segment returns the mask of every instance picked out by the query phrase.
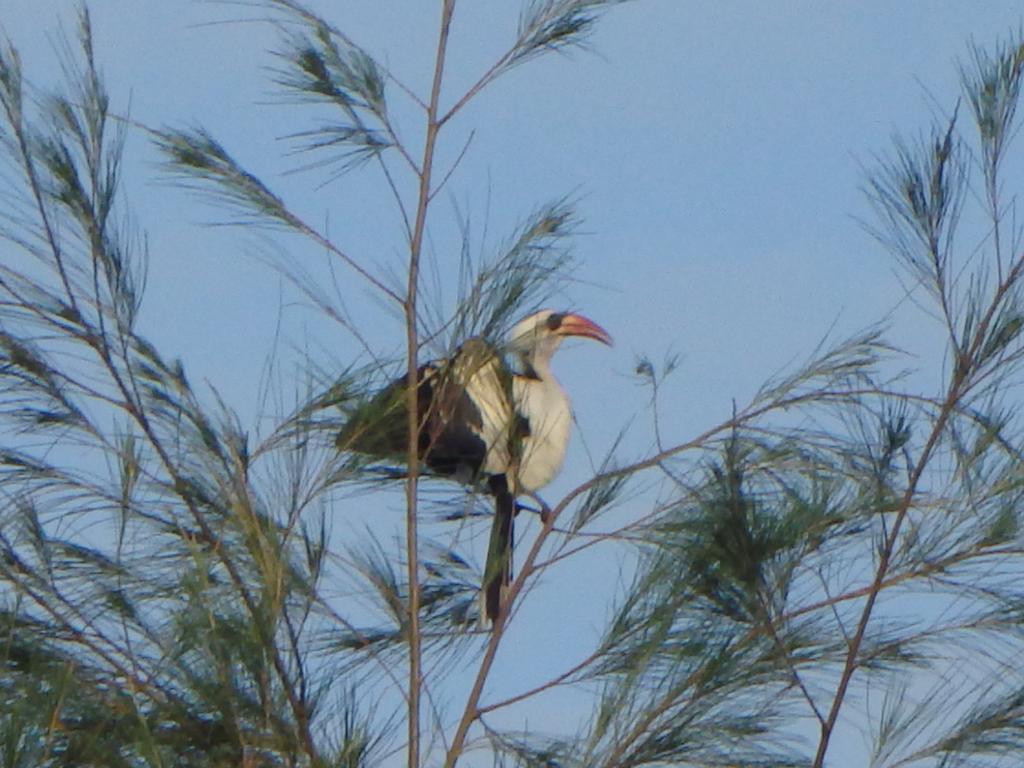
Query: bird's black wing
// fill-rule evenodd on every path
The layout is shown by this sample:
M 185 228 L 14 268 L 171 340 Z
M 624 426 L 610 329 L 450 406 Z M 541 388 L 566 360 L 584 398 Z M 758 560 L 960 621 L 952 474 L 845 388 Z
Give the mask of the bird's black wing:
M 421 455 L 429 468 L 440 475 L 454 475 L 464 471 L 474 478 L 479 472 L 486 458 L 487 447 L 481 435 L 483 420 L 479 407 L 468 394 L 466 389 L 449 368 L 421 381 L 418 404 L 421 417 L 419 440 Z
M 417 408 L 419 422 L 418 443 L 419 457 L 433 472 L 445 476 L 457 475 L 467 479 L 478 475 L 484 463 L 488 448 L 482 434 L 484 425 L 480 408 L 467 391 L 466 383 L 485 365 L 492 364 L 496 359 L 492 348 L 478 340 L 469 340 L 452 358 L 429 362 L 418 369 Z M 338 448 L 378 459 L 403 462 L 408 456 L 408 414 L 405 395 L 407 383 L 406 377 L 399 377 L 359 407 L 349 418 L 336 439 Z

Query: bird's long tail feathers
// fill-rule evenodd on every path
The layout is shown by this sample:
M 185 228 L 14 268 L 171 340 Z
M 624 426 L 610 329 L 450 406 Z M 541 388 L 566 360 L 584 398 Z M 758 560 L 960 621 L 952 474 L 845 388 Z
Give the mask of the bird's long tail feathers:
M 514 540 L 513 522 L 515 513 L 515 498 L 502 483 L 502 487 L 494 488 L 495 508 L 495 515 L 491 533 L 483 580 L 482 590 L 484 614 L 491 623 L 495 621 L 502 606 L 504 595 L 512 580 L 512 556 Z

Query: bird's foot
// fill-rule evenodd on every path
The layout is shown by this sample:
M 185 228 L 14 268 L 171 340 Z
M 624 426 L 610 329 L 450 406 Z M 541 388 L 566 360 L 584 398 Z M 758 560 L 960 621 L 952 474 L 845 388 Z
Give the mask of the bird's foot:
M 533 508 L 523 507 L 534 513 L 539 515 L 541 523 L 546 526 L 553 518 L 553 513 L 550 507 L 546 504 L 544 500 L 534 493 L 529 494 L 532 501 L 536 504 L 538 508 Z
M 552 510 L 544 503 L 534 497 L 539 503 L 539 508 L 528 505 L 517 501 L 515 508 L 516 516 L 522 511 L 538 515 L 542 524 L 545 525 L 551 520 L 552 514 Z

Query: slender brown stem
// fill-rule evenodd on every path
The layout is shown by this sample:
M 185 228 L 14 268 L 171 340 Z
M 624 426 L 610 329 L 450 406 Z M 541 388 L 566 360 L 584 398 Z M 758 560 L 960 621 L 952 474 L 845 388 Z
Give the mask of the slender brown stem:
M 515 45 L 500 57 L 455 103 L 440 119 L 439 123 L 443 125 L 452 118 L 485 87 L 491 82 L 508 63 L 516 49 Z
M 826 720 L 810 691 L 807 687 L 789 651 L 776 628 L 776 621 L 772 618 L 769 608 L 769 604 L 760 588 L 757 589 L 757 605 L 764 631 L 769 637 L 778 651 L 790 674 L 792 682 L 801 693 L 818 722 L 823 726 Z
M 886 578 L 903 523 L 912 505 L 918 485 L 958 400 L 961 392 L 962 374 L 958 373 L 950 389 L 945 408 L 941 410 L 919 458 L 911 473 L 907 487 L 889 533 L 880 551 L 874 578 L 866 596 L 866 602 L 853 637 L 849 643 L 845 663 L 827 719 L 821 725 L 821 734 L 813 768 L 822 768 L 833 731 L 844 702 L 850 681 L 859 665 L 859 654 L 876 603 Z
M 336 256 L 347 265 L 376 288 L 396 302 L 402 303 L 401 297 L 393 290 L 372 274 L 355 259 L 314 228 L 301 219 L 290 212 L 286 212 L 288 224 L 311 239 L 326 250 Z
M 532 697 L 570 681 L 574 676 L 592 664 L 603 655 L 603 650 L 598 649 L 576 664 L 555 677 L 530 689 L 501 700 L 477 708 L 477 715 L 481 716 L 501 708 L 507 707 Z
M 418 353 L 419 347 L 417 305 L 420 262 L 432 181 L 432 170 L 437 136 L 441 126 L 437 118 L 450 24 L 456 0 L 444 0 L 443 4 L 432 87 L 428 106 L 423 158 L 420 168 L 417 210 L 410 246 L 407 289 L 404 304 L 406 323 L 407 361 L 408 464 L 409 470 L 406 485 L 406 506 L 407 556 L 409 595 L 408 616 L 409 652 L 408 737 L 408 768 L 420 768 L 420 698 L 423 681 L 422 672 L 418 543 L 417 498 L 419 461 L 418 450 L 419 419 L 418 406 Z
M 493 623 L 491 634 L 469 695 L 450 747 L 444 764 L 445 768 L 454 768 L 463 750 L 469 729 L 484 711 L 480 706 L 480 700 L 499 648 L 504 635 L 504 631 L 518 597 L 531 577 L 536 571 L 536 562 L 545 543 L 552 532 L 559 512 L 565 507 L 560 504 L 548 517 L 527 555 L 518 575 L 509 586 L 508 592 Z
M 999 284 L 985 313 L 977 325 L 969 348 L 957 356 L 947 394 L 928 438 L 917 461 L 910 472 L 906 489 L 888 534 L 878 555 L 878 562 L 855 633 L 849 644 L 845 662 L 827 720 L 823 724 L 813 768 L 823 768 L 832 733 L 845 700 L 850 682 L 859 665 L 860 650 L 878 598 L 886 579 L 902 526 L 913 505 L 919 483 L 935 451 L 951 417 L 957 412 L 959 404 L 975 383 L 972 379 L 983 363 L 979 356 L 988 336 L 988 331 L 1006 296 L 1024 274 L 1024 257 L 1015 263 L 1003 282 Z
M 437 195 L 445 186 L 457 169 L 466 155 L 475 135 L 475 131 L 471 131 L 469 136 L 466 140 L 461 151 L 444 176 L 441 181 L 431 193 L 431 199 Z

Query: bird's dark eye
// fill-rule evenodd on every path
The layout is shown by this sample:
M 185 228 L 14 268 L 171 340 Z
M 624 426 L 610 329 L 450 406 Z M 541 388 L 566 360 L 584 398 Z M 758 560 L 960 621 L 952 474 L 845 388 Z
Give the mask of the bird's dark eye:
M 552 313 L 546 320 L 546 325 L 549 330 L 553 331 L 559 328 L 564 318 L 564 313 Z

